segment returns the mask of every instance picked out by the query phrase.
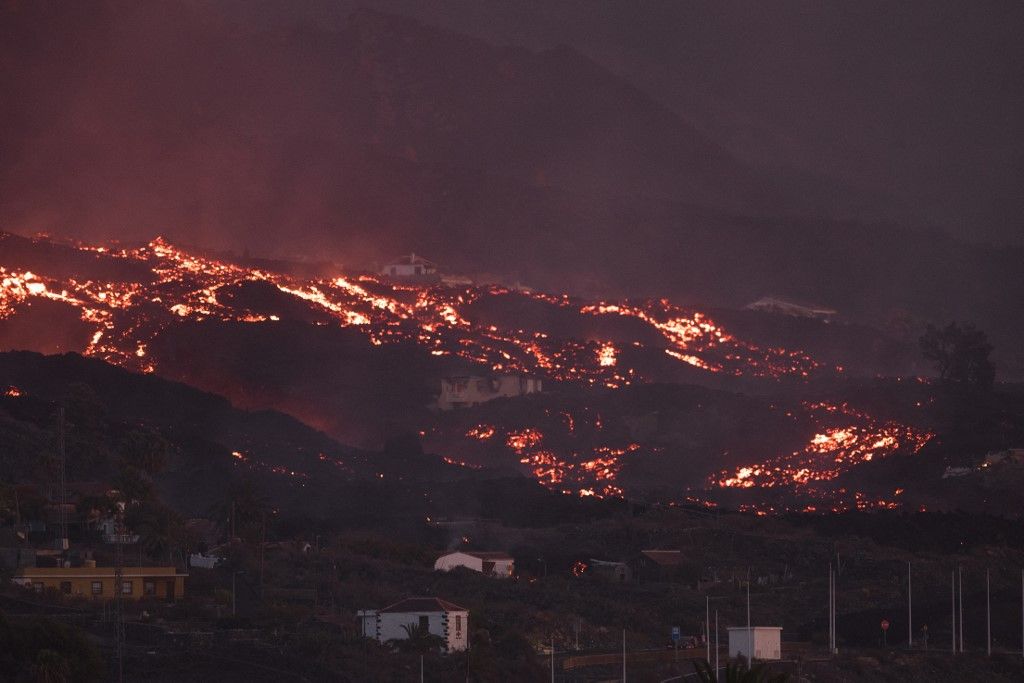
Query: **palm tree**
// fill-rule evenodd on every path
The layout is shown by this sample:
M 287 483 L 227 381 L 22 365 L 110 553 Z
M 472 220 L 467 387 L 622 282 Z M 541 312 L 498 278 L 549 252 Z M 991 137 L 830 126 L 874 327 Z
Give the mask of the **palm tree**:
M 772 675 L 764 664 L 758 664 L 748 669 L 742 658 L 727 663 L 724 673 L 724 677 L 720 678 L 710 663 L 705 660 L 699 660 L 694 663 L 695 671 L 701 683 L 785 683 L 788 679 L 788 674 L 782 673 Z
M 423 654 L 431 651 L 436 652 L 444 646 L 444 639 L 430 632 L 427 626 L 416 624 L 406 624 L 401 627 L 406 634 L 406 638 L 392 639 L 387 642 L 400 651 Z

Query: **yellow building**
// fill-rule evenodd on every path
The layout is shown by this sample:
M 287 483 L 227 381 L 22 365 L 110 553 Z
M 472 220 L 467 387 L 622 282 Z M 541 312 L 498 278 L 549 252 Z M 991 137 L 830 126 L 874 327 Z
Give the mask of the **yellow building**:
M 115 597 L 115 569 L 111 567 L 96 567 L 84 566 L 71 568 L 51 567 L 18 569 L 13 576 L 13 582 L 40 592 L 52 589 L 67 595 L 84 596 L 96 599 L 110 599 Z M 187 574 L 180 573 L 173 567 L 123 567 L 120 594 L 125 599 L 140 599 L 144 598 L 172 600 L 184 597 L 184 580 Z

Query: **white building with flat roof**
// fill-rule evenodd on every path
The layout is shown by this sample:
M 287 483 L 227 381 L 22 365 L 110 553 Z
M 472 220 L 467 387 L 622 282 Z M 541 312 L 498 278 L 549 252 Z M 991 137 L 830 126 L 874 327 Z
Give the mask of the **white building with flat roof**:
M 741 657 L 745 659 L 768 660 L 781 660 L 781 635 L 782 627 L 766 626 L 756 626 L 749 629 L 744 627 L 728 627 L 729 658 Z
M 380 274 L 385 277 L 401 279 L 413 279 L 436 278 L 438 274 L 437 264 L 412 253 L 395 259 L 381 268 Z

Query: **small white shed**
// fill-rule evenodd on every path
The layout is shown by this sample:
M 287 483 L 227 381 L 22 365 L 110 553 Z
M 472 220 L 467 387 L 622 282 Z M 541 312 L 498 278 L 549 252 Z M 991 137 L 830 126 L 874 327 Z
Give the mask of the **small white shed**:
M 744 627 L 728 627 L 729 658 L 743 657 L 749 659 L 751 651 L 753 659 L 762 660 L 781 660 L 781 635 L 782 627 L 766 626 L 758 626 L 749 628 Z
M 481 573 L 485 575 L 500 578 L 510 578 L 514 571 L 514 558 L 502 551 L 455 551 L 441 556 L 435 561 L 434 570 L 449 571 L 458 567 L 464 567 Z

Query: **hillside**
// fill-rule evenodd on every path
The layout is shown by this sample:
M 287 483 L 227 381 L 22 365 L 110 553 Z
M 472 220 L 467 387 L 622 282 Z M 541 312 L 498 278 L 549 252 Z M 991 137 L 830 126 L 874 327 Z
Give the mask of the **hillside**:
M 1021 249 L 972 245 L 914 226 L 836 222 L 826 208 L 805 205 L 815 191 L 804 182 L 750 169 L 657 101 L 567 47 L 538 52 L 495 46 L 392 15 L 360 10 L 338 25 L 259 26 L 201 4 L 172 2 L 139 7 L 109 1 L 85 8 L 21 3 L 1 10 L 4 105 L 0 105 L 0 190 L 5 195 L 0 228 L 21 231 L 45 230 L 78 237 L 150 239 L 155 230 L 185 241 L 278 254 L 321 253 L 348 264 L 372 264 L 413 248 L 460 272 L 495 274 L 539 287 L 594 295 L 669 296 L 680 302 L 737 307 L 768 293 L 817 301 L 879 327 L 904 318 L 921 321 L 974 320 L 997 340 L 1006 370 L 1018 375 L 1023 364 L 1012 343 L 1022 332 L 1018 319 L 1002 313 L 1017 306 Z
M 967 509 L 1014 514 L 996 490 L 1014 478 L 1012 466 L 993 480 L 977 469 L 986 453 L 1023 444 L 1020 398 L 1011 384 L 966 405 L 939 385 L 915 376 L 920 365 L 909 342 L 848 321 L 801 320 L 758 311 L 700 310 L 660 300 L 597 300 L 490 285 L 396 283 L 365 273 L 339 271 L 326 277 L 310 277 L 250 267 L 178 247 L 160 238 L 138 247 L 84 245 L 6 235 L 0 303 L 0 340 L 6 347 L 78 352 L 147 375 L 132 382 L 154 381 L 153 374 L 224 396 L 240 409 L 275 411 L 255 429 L 205 430 L 252 462 L 295 472 L 293 493 L 308 485 L 340 484 L 350 479 L 318 475 L 334 460 L 362 480 L 397 475 L 410 481 L 526 475 L 553 492 L 578 496 L 717 505 L 768 512 L 867 509 Z M 449 413 L 432 408 L 443 378 L 510 373 L 539 377 L 546 392 Z M 388 443 L 417 432 L 433 456 L 423 457 L 419 444 L 408 442 L 393 458 L 361 454 L 330 456 L 329 437 L 386 455 Z M 298 428 L 310 441 L 293 454 L 273 444 Z M 947 466 L 968 467 L 974 477 L 942 479 Z M 194 419 L 169 411 L 171 422 Z M 219 416 L 224 407 L 197 408 Z

